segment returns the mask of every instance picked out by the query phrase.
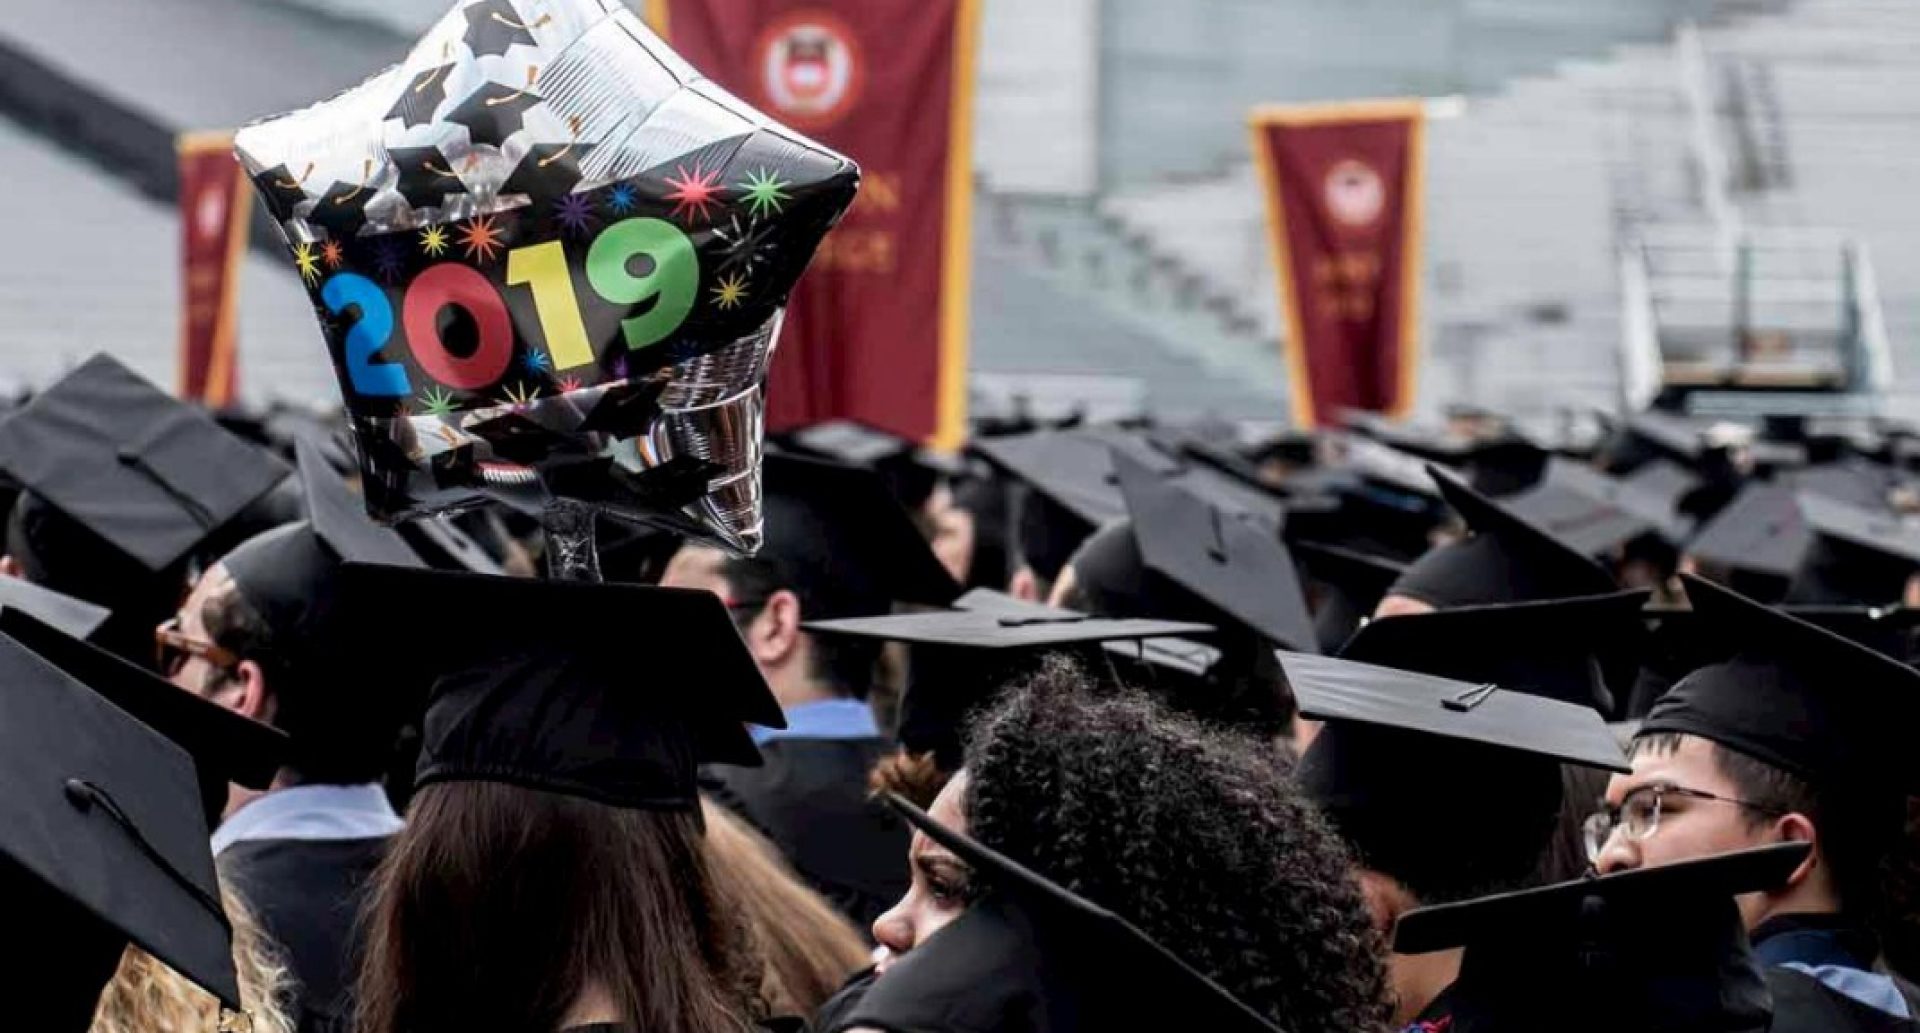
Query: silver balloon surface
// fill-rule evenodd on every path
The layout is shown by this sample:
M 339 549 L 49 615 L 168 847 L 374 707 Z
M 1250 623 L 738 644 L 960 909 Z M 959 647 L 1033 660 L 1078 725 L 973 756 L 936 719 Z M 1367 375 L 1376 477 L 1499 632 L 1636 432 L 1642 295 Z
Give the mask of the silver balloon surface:
M 850 205 L 860 177 L 852 161 L 769 120 L 687 66 L 618 0 L 459 0 L 398 66 L 313 107 L 253 123 L 236 136 L 236 152 L 286 238 L 312 298 L 358 441 L 369 509 L 387 521 L 462 508 L 491 498 L 535 514 L 556 498 L 585 502 L 617 518 L 654 524 L 750 553 L 760 540 L 764 386 L 786 299 L 822 239 Z

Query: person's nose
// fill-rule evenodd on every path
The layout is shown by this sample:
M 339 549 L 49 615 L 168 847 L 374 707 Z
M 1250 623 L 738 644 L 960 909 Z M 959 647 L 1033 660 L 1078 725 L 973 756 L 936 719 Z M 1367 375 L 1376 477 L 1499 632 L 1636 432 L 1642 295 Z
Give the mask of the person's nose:
M 1628 837 L 1623 828 L 1615 827 L 1610 831 L 1607 839 L 1594 863 L 1596 870 L 1603 875 L 1634 869 L 1641 866 L 1641 857 L 1637 842 Z
M 904 897 L 892 907 L 874 920 L 871 930 L 875 941 L 892 955 L 897 956 L 905 953 L 913 947 L 913 925 L 910 917 L 908 898 Z

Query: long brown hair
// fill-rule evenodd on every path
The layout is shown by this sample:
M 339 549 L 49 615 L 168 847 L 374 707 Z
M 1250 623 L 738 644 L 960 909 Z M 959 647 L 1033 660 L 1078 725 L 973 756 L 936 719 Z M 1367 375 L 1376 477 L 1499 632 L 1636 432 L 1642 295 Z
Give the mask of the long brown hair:
M 488 1028 L 543 1033 L 556 1030 L 579 995 L 590 986 L 604 988 L 623 1022 L 652 1033 L 740 1033 L 757 1017 L 759 968 L 737 908 L 709 871 L 697 813 L 624 810 L 562 795 L 489 782 L 464 781 L 429 784 L 413 798 L 407 828 L 397 836 L 376 877 L 366 914 L 366 950 L 358 987 L 359 1033 L 458 1033 Z
M 823 897 L 800 881 L 770 842 L 727 809 L 702 800 L 707 826 L 707 848 L 715 875 L 742 907 L 765 965 L 761 991 L 774 1014 L 811 1016 L 851 975 L 869 962 L 867 946 L 856 928 Z

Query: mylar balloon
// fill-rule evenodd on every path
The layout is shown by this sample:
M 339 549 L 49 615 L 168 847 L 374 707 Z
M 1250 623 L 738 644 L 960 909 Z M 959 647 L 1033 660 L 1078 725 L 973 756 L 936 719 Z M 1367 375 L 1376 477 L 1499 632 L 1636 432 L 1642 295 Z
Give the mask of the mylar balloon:
M 242 129 L 235 148 L 287 240 L 315 303 L 362 453 L 369 508 L 385 520 L 454 509 L 491 497 L 531 512 L 568 499 L 749 551 L 759 544 L 763 386 L 785 300 L 821 240 L 854 198 L 859 172 L 848 159 L 769 121 L 682 62 L 618 0 L 460 0 L 400 65 L 326 102 Z

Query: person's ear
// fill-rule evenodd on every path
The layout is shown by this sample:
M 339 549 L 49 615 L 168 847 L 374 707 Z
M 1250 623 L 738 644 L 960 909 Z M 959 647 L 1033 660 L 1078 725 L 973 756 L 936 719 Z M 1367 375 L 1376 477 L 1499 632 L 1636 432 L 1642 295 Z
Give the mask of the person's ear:
M 245 717 L 265 723 L 271 723 L 274 716 L 273 701 L 265 681 L 264 671 L 256 661 L 242 660 L 230 675 L 229 681 L 238 691 L 230 696 L 232 701 L 224 705 Z
M 1783 816 L 1775 820 L 1773 831 L 1778 842 L 1806 842 L 1814 844 L 1814 849 L 1794 871 L 1785 885 L 1796 888 L 1810 878 L 1819 861 L 1819 843 L 1816 828 L 1808 816 L 1795 812 Z
M 756 660 L 763 666 L 776 666 L 790 657 L 798 644 L 803 617 L 800 603 L 793 591 L 782 589 L 772 593 L 748 628 L 748 645 Z
M 1390 936 L 1400 915 L 1419 907 L 1419 902 L 1405 886 L 1394 878 L 1367 868 L 1358 868 L 1356 874 L 1363 898 L 1375 929 L 1384 935 Z
M 25 579 L 25 573 L 22 563 L 10 554 L 0 555 L 0 576 L 19 579 Z
M 1078 577 L 1076 569 L 1070 564 L 1062 567 L 1045 601 L 1048 606 L 1058 608 L 1066 608 L 1078 591 Z

